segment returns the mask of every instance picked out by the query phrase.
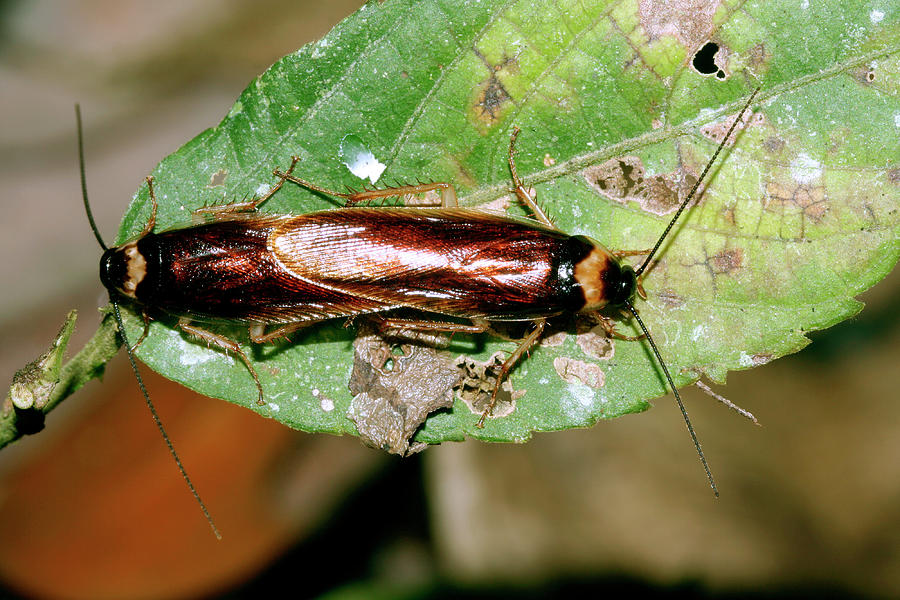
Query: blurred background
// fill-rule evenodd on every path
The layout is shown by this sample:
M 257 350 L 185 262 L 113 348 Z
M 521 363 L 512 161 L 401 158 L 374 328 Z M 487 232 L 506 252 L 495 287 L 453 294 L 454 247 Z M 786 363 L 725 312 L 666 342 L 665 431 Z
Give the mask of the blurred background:
M 56 598 L 175 598 L 223 595 L 235 598 L 286 589 L 298 597 L 445 596 L 539 596 L 548 591 L 593 591 L 678 596 L 900 596 L 900 381 L 900 278 L 895 273 L 863 297 L 869 306 L 858 318 L 816 335 L 810 349 L 754 370 L 730 375 L 724 395 L 757 415 L 763 426 L 757 428 L 693 388 L 685 399 L 723 494 L 717 501 L 709 491 L 679 414 L 669 397 L 650 411 L 582 430 L 540 435 L 526 445 L 446 444 L 405 460 L 363 448 L 356 439 L 305 435 L 223 402 L 203 398 L 147 372 L 148 385 L 170 435 L 225 538 L 215 541 L 159 437 L 121 352 L 101 383 L 95 380 L 49 415 L 45 430 L 0 452 L 0 585 L 4 596 Z M 275 60 L 317 38 L 358 7 L 358 0 L 240 2 L 236 0 L 8 0 L 0 2 L 0 195 L 6 211 L 0 238 L 0 366 L 6 377 L 44 351 L 70 308 L 79 308 L 78 328 L 70 347 L 73 354 L 95 330 L 105 297 L 96 275 L 99 252 L 82 212 L 77 171 L 73 103 L 83 104 L 89 189 L 100 229 L 110 239 L 133 192 L 159 160 L 223 117 L 244 87 Z

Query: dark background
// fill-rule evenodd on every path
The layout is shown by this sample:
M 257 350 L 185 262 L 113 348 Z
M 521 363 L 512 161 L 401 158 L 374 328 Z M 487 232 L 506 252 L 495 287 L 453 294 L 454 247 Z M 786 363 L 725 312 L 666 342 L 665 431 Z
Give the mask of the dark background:
M 225 403 L 196 396 L 152 375 L 148 383 L 171 436 L 226 538 L 215 542 L 149 418 L 122 354 L 112 363 L 104 382 L 92 382 L 49 416 L 45 431 L 0 452 L 0 578 L 8 594 L 57 598 L 241 596 L 288 587 L 299 597 L 340 590 L 346 595 L 537 595 L 550 589 L 685 595 L 900 595 L 900 453 L 898 276 L 893 275 L 865 295 L 868 308 L 858 318 L 815 336 L 815 343 L 802 353 L 750 371 L 732 374 L 723 393 L 758 416 L 764 427 L 755 427 L 695 390 L 684 394 L 723 495 L 713 500 L 672 399 L 661 399 L 654 410 L 582 430 L 540 435 L 526 445 L 448 444 L 403 461 L 362 447 L 356 439 L 302 435 Z M 99 253 L 81 210 L 72 105 L 79 100 L 85 113 L 88 180 L 99 226 L 110 239 L 130 198 L 155 163 L 225 115 L 242 89 L 276 59 L 319 37 L 358 6 L 357 1 L 303 2 L 37 0 L 0 3 L 0 191 L 5 210 L 0 239 L 0 365 L 7 376 L 42 352 L 72 306 L 81 312 L 72 352 L 94 331 L 104 296 L 96 275 Z

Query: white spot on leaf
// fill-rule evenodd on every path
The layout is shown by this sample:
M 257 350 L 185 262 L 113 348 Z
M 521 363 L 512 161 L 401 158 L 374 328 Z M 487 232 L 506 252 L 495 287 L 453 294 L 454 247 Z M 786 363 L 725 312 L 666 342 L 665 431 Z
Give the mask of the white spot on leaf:
M 215 351 L 208 349 L 203 345 L 184 340 L 182 340 L 181 348 L 179 354 L 179 360 L 182 366 L 193 366 L 222 358 L 226 359 L 233 362 L 230 356 L 224 353 Z
M 791 162 L 790 166 L 792 178 L 799 184 L 808 184 L 820 178 L 822 174 L 822 164 L 805 153 L 800 153 L 795 160 Z
M 362 179 L 368 178 L 372 184 L 375 184 L 387 167 L 375 158 L 374 154 L 365 146 L 360 138 L 353 134 L 349 134 L 342 139 L 340 149 L 340 156 L 346 167 L 356 176 Z

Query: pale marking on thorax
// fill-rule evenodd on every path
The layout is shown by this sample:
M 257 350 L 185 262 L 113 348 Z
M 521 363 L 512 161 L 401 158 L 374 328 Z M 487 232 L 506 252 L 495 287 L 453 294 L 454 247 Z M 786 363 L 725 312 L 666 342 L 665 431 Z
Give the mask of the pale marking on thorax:
M 600 309 L 608 303 L 605 293 L 602 275 L 608 267 L 611 257 L 603 248 L 595 247 L 589 254 L 575 265 L 574 272 L 575 281 L 580 285 L 585 297 L 585 305 L 581 311 L 591 311 Z
M 137 248 L 137 244 L 133 242 L 122 247 L 127 260 L 126 278 L 123 283 L 122 289 L 129 296 L 134 297 L 136 289 L 146 275 L 147 271 L 147 264 L 145 259 Z

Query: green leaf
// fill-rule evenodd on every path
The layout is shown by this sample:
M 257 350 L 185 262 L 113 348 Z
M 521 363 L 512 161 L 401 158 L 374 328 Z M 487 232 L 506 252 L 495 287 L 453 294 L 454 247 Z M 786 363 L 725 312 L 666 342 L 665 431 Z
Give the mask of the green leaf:
M 344 166 L 341 142 L 349 137 L 387 167 L 379 182 L 452 181 L 463 205 L 478 205 L 506 197 L 510 183 L 506 155 L 511 127 L 520 126 L 518 170 L 562 230 L 593 237 L 612 249 L 645 249 L 656 243 L 679 199 L 713 153 L 727 123 L 757 85 L 762 85 L 751 120 L 714 166 L 698 204 L 681 219 L 643 283 L 648 300 L 636 303 L 679 386 L 704 375 L 721 383 L 729 370 L 750 368 L 806 346 L 806 332 L 827 327 L 857 313 L 863 307 L 854 297 L 885 276 L 900 253 L 900 7 L 890 3 L 875 11 L 865 2 L 726 2 L 711 12 L 678 10 L 677 1 L 644 11 L 636 2 L 395 1 L 368 4 L 321 40 L 280 60 L 248 87 L 219 126 L 203 133 L 161 162 L 155 171 L 159 230 L 189 222 L 195 208 L 263 192 L 276 181 L 271 173 L 299 155 L 298 175 L 333 190 L 367 185 Z M 240 326 L 215 330 L 241 342 L 260 376 L 267 404 L 258 408 L 253 380 L 239 360 L 184 337 L 170 322 L 155 321 L 138 354 L 151 368 L 204 394 L 229 400 L 308 432 L 357 433 L 348 415 L 355 329 L 337 321 L 299 331 L 288 345 L 252 347 Z M 475 428 L 479 415 L 457 396 L 452 408 L 432 414 L 415 438 L 429 443 L 470 438 L 524 441 L 535 431 L 589 426 L 599 419 L 647 409 L 649 400 L 667 392 L 660 371 L 644 342 L 607 341 L 597 333 L 551 335 L 510 376 L 519 396 L 513 411 Z M 266 213 L 297 213 L 333 207 L 324 196 L 289 184 L 262 207 Z M 459 335 L 441 355 L 483 361 L 515 344 L 498 337 Z M 149 214 L 147 188 L 142 185 L 122 224 L 119 242 L 141 231 Z M 692 56 L 710 39 L 720 46 L 717 62 L 725 77 L 703 76 L 691 67 Z M 128 332 L 136 340 L 143 322 L 132 314 Z M 634 327 L 624 320 L 618 329 L 630 335 Z

